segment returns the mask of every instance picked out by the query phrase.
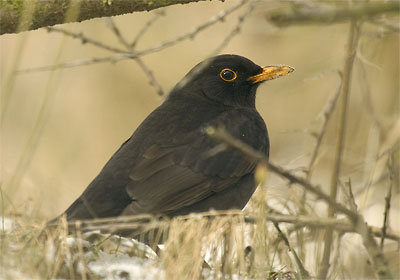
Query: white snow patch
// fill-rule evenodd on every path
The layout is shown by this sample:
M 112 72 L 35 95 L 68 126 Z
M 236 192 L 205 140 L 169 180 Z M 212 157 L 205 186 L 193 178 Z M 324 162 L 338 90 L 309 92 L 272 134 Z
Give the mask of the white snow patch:
M 0 216 L 0 231 L 7 233 L 11 232 L 12 229 L 14 225 L 14 223 L 12 219 L 2 216 Z
M 155 262 L 147 259 L 142 259 L 138 257 L 131 257 L 125 254 L 121 255 L 113 255 L 105 253 L 100 250 L 98 259 L 89 263 L 88 266 L 91 271 L 97 275 L 105 279 L 125 280 L 129 279 L 142 280 L 160 280 L 165 279 L 165 273 L 163 269 Z

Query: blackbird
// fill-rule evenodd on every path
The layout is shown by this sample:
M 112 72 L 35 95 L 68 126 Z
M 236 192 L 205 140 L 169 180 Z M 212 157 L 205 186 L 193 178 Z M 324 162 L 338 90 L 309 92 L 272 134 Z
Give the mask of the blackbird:
M 127 141 L 119 148 L 82 194 L 65 212 L 67 220 L 74 220 L 142 214 L 160 214 L 170 217 L 211 210 L 243 209 L 257 187 L 254 178 L 256 162 L 234 149 L 223 145 L 203 132 L 205 128 L 223 126 L 227 132 L 244 143 L 269 156 L 269 140 L 266 125 L 255 107 L 256 90 L 261 82 L 285 75 L 294 70 L 288 66 L 274 66 L 260 67 L 242 56 L 225 54 L 207 59 L 195 66 L 172 90 L 165 101 L 146 118 Z

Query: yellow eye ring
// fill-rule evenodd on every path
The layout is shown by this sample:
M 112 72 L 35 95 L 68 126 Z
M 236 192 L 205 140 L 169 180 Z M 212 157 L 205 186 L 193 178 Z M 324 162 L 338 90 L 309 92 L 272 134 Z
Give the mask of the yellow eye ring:
M 224 68 L 220 73 L 220 78 L 225 81 L 230 82 L 234 81 L 237 77 L 237 76 L 236 72 L 228 68 Z

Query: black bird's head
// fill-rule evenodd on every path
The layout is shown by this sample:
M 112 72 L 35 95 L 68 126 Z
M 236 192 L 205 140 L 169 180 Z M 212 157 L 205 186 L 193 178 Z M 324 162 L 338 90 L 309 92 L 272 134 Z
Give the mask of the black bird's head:
M 197 65 L 181 80 L 170 94 L 200 95 L 205 97 L 211 101 L 221 103 L 228 106 L 246 106 L 255 107 L 255 96 L 257 88 L 262 82 L 286 75 L 294 70 L 291 66 L 271 66 L 261 67 L 244 57 L 236 55 L 225 54 L 206 59 Z

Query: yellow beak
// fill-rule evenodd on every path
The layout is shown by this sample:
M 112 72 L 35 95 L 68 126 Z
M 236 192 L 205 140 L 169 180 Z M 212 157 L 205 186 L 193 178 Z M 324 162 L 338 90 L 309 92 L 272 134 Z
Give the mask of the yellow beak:
M 255 75 L 248 78 L 248 81 L 254 84 L 273 79 L 283 76 L 284 76 L 294 71 L 294 68 L 290 66 L 265 66 L 260 74 Z

